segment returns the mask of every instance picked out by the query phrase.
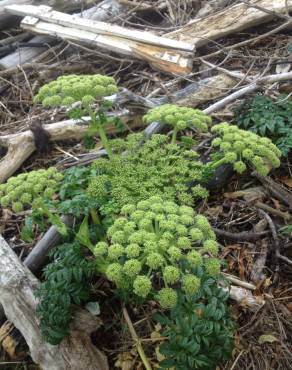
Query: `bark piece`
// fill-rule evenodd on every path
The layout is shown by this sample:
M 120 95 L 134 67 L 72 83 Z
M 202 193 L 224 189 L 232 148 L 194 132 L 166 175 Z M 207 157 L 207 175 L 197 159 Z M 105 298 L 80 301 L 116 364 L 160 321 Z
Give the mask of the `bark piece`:
M 34 362 L 40 365 L 43 370 L 79 370 L 85 368 L 89 370 L 108 370 L 107 360 L 104 356 L 96 347 L 92 345 L 89 334 L 100 325 L 99 321 L 84 310 L 77 311 L 71 327 L 70 336 L 62 341 L 60 345 L 56 346 L 50 345 L 44 341 L 41 335 L 35 311 L 37 303 L 33 293 L 39 284 L 38 280 L 34 277 L 30 271 L 23 265 L 1 235 L 0 238 L 0 302 L 4 308 L 7 317 L 16 327 L 20 331 L 29 347 L 31 356 Z

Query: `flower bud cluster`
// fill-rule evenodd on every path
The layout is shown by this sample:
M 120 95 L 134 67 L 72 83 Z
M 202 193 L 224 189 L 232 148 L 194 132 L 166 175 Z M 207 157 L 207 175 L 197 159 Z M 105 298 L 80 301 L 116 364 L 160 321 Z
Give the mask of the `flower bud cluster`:
M 121 212 L 122 216 L 116 219 L 112 226 L 108 230 L 107 235 L 110 243 L 102 241 L 95 246 L 94 251 L 98 264 L 102 259 L 107 266 L 106 273 L 107 278 L 118 286 L 124 286 L 124 281 L 130 281 L 131 290 L 138 296 L 146 298 L 151 292 L 163 308 L 170 308 L 176 305 L 177 295 L 174 287 L 181 287 L 187 295 L 195 294 L 200 287 L 200 279 L 192 272 L 199 268 L 205 269 L 206 273 L 213 276 L 220 273 L 220 262 L 216 257 L 218 253 L 218 246 L 213 232 L 210 225 L 205 217 L 201 215 L 195 215 L 193 208 L 186 206 L 181 206 L 171 201 L 166 201 L 158 196 L 153 196 L 148 199 L 140 201 L 137 205 L 129 204 L 123 206 Z M 162 281 L 164 286 L 157 292 L 152 281 Z
M 236 126 L 223 122 L 212 127 L 211 131 L 221 136 L 216 138 L 212 142 L 212 146 L 217 148 L 224 154 L 224 163 L 232 163 L 235 171 L 241 174 L 246 170 L 246 163 L 248 163 L 260 174 L 264 176 L 268 174 L 271 168 L 276 168 L 280 166 L 280 161 L 281 151 L 274 145 L 270 139 L 261 137 L 254 133 L 240 129 Z
M 199 185 L 189 186 L 193 183 L 199 183 L 204 181 L 204 165 L 197 158 L 197 153 L 174 144 L 170 144 L 170 138 L 165 135 L 155 134 L 145 144 L 141 146 L 141 135 L 129 135 L 125 141 L 119 140 L 116 147 L 127 152 L 122 155 L 116 155 L 112 160 L 100 159 L 93 163 L 92 167 L 97 172 L 98 176 L 92 178 L 89 184 L 88 191 L 90 195 L 96 200 L 102 202 L 107 195 L 114 204 L 116 209 L 120 209 L 124 204 L 131 203 L 135 204 L 139 201 L 148 198 L 153 195 L 157 195 L 162 196 L 168 200 L 175 201 L 180 204 L 192 205 L 195 200 L 208 197 L 208 191 L 203 187 Z
M 0 185 L 0 203 L 2 208 L 10 208 L 17 213 L 29 208 L 40 198 L 52 198 L 54 194 L 58 191 L 60 183 L 64 177 L 56 168 L 52 167 L 51 168 L 32 171 L 27 173 L 23 173 L 17 176 L 8 179 L 7 183 Z
M 92 104 L 94 101 L 106 96 L 112 95 L 118 91 L 115 81 L 112 77 L 110 77 L 97 74 L 95 75 L 72 75 L 60 76 L 55 80 L 41 87 L 37 95 L 35 96 L 34 101 L 41 104 L 46 107 L 63 106 L 71 106 L 76 102 L 81 102 L 86 107 Z
M 201 111 L 200 110 L 186 107 L 182 107 L 174 104 L 165 104 L 158 107 L 149 110 L 147 114 L 143 118 L 144 122 L 148 124 L 152 122 L 160 122 L 169 125 L 178 131 L 183 130 L 187 128 L 195 128 L 200 131 L 204 132 L 208 130 L 208 126 L 212 121 L 210 116 L 208 116 Z

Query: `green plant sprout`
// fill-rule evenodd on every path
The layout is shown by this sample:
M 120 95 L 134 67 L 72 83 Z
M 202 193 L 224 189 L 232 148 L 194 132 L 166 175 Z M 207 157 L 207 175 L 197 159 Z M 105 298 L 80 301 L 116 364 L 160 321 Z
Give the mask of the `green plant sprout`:
M 174 287 L 180 286 L 186 295 L 193 295 L 200 287 L 200 280 L 195 274 L 190 272 L 191 268 L 203 269 L 208 276 L 217 276 L 220 272 L 220 261 L 216 258 L 218 253 L 218 246 L 215 235 L 205 217 L 201 215 L 195 215 L 193 208 L 186 206 L 181 206 L 157 196 L 152 196 L 148 200 L 140 201 L 137 205 L 131 204 L 124 205 L 121 211 L 123 217 L 118 217 L 106 233 L 110 242 L 100 241 L 92 250 L 96 258 L 97 271 L 105 274 L 110 281 L 114 282 L 119 289 L 132 292 L 137 296 L 146 299 L 151 293 L 163 308 L 170 308 L 175 306 L 177 301 L 177 294 Z M 153 280 L 160 280 L 163 287 L 157 291 L 153 284 Z
M 143 120 L 148 124 L 154 122 L 160 122 L 164 124 L 170 125 L 173 129 L 171 144 L 175 144 L 177 137 L 177 133 L 187 128 L 194 128 L 199 131 L 204 132 L 208 131 L 208 124 L 211 124 L 212 120 L 210 116 L 208 116 L 201 111 L 200 110 L 186 107 L 182 107 L 177 105 L 171 104 L 165 104 L 158 107 L 149 110 L 149 111 L 145 116 L 144 114 Z
M 217 158 L 221 156 L 222 158 L 214 161 L 209 164 L 211 168 L 215 168 L 225 163 L 232 163 L 234 170 L 240 174 L 244 172 L 247 168 L 246 163 L 248 163 L 261 175 L 265 176 L 270 172 L 271 168 L 276 168 L 280 166 L 280 161 L 281 151 L 267 138 L 263 138 L 251 132 L 239 129 L 237 126 L 223 122 L 212 127 L 211 131 L 219 136 L 212 141 L 212 145 L 217 151 L 215 154 Z
M 15 176 L 8 179 L 7 183 L 0 185 L 0 203 L 2 208 L 10 208 L 17 213 L 32 207 L 36 200 L 43 199 L 50 199 L 58 192 L 63 176 L 56 168 L 52 167 L 51 168 L 32 171 Z
M 193 204 L 194 200 L 208 197 L 208 191 L 198 183 L 203 183 L 207 178 L 207 172 L 204 165 L 198 159 L 198 154 L 191 150 L 186 149 L 175 144 L 171 144 L 168 136 L 156 134 L 143 145 L 140 145 L 144 135 L 136 134 L 131 134 L 124 140 L 112 141 L 112 146 L 115 152 L 122 155 L 115 155 L 114 159 L 110 161 L 106 159 L 100 159 L 94 162 L 92 166 L 98 175 L 92 177 L 89 183 L 88 192 L 92 198 L 103 205 L 100 209 L 101 213 L 106 214 L 110 214 L 119 213 L 124 204 L 137 202 L 146 199 L 153 195 L 159 195 L 168 200 L 175 201 L 181 204 Z
M 97 74 L 95 75 L 70 75 L 58 77 L 56 81 L 53 81 L 41 87 L 34 99 L 35 103 L 40 103 L 45 107 L 50 107 L 63 106 L 68 107 L 71 112 L 71 116 L 75 118 L 80 118 L 86 115 L 90 116 L 91 121 L 88 134 L 93 135 L 98 134 L 104 147 L 106 150 L 109 157 L 112 158 L 112 153 L 110 145 L 104 129 L 104 126 L 110 122 L 104 110 L 112 103 L 103 101 L 103 97 L 115 94 L 118 90 L 115 81 L 112 77 L 104 76 Z M 93 104 L 98 104 L 99 108 L 97 112 L 93 108 Z

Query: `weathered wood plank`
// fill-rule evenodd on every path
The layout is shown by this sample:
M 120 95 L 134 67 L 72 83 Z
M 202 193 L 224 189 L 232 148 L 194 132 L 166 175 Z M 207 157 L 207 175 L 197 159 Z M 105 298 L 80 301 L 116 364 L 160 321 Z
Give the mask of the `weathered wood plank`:
M 273 18 L 273 16 L 263 11 L 250 7 L 244 3 L 240 3 L 229 7 L 217 13 L 209 15 L 207 17 L 195 19 L 176 31 L 163 35 L 177 40 L 194 43 L 198 47 L 218 38 L 223 37 L 266 22 Z M 274 12 L 282 14 L 286 12 L 286 10 L 292 10 L 292 0 L 251 0 L 250 3 Z
M 45 6 L 21 5 L 13 5 L 5 7 L 5 10 L 13 14 L 23 16 L 31 16 L 48 23 L 54 24 L 76 29 L 80 31 L 87 31 L 95 34 L 128 39 L 133 41 L 160 47 L 190 52 L 194 52 L 194 45 L 188 42 L 178 41 L 164 37 L 158 36 L 152 33 L 144 31 L 140 31 L 119 26 L 108 23 L 87 19 L 86 20 L 80 17 L 56 11 L 54 11 L 51 7 Z
M 97 46 L 103 49 L 124 55 L 144 60 L 150 63 L 156 68 L 169 73 L 186 74 L 190 72 L 192 68 L 192 61 L 191 57 L 183 52 L 165 48 L 161 48 L 156 46 L 143 44 L 129 39 L 103 35 L 99 35 L 92 32 L 81 30 L 77 28 L 73 28 L 40 21 L 36 18 L 28 16 L 21 23 L 23 28 L 32 32 L 52 36 L 59 37 L 66 40 L 70 40 L 79 43 L 85 43 L 93 47 Z

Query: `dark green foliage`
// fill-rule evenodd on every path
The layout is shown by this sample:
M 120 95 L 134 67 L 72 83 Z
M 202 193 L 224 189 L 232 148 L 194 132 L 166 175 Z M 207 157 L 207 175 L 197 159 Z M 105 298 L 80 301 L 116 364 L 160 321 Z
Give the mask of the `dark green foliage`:
M 240 127 L 254 132 L 262 136 L 268 137 L 272 139 L 273 143 L 277 145 L 284 155 L 288 154 L 292 147 L 292 101 L 285 96 L 281 96 L 275 101 L 268 97 L 259 95 L 248 101 L 244 105 L 238 108 L 236 112 L 236 122 Z
M 82 253 L 79 244 L 64 244 L 55 249 L 49 256 L 53 258 L 53 262 L 48 265 L 44 271 L 45 280 L 37 290 L 35 294 L 40 302 L 37 308 L 37 314 L 40 319 L 40 326 L 43 337 L 48 342 L 54 345 L 58 344 L 64 337 L 68 335 L 69 329 L 69 324 L 71 317 L 71 305 L 75 304 L 79 305 L 88 299 L 89 293 L 89 285 L 88 280 L 94 272 L 94 264 L 85 259 Z
M 160 351 L 166 358 L 159 364 L 162 369 L 173 367 L 177 370 L 192 370 L 196 369 L 205 370 L 214 370 L 219 363 L 229 357 L 233 348 L 233 336 L 234 325 L 231 319 L 226 302 L 228 294 L 218 287 L 217 279 L 202 274 L 201 278 L 202 284 L 198 292 L 190 298 L 180 292 L 179 291 L 177 307 L 173 308 L 168 316 L 157 315 L 156 318 L 161 324 L 164 330 L 162 335 L 169 338 L 160 347 Z
M 93 199 L 89 198 L 89 197 L 86 191 L 90 177 L 96 173 L 89 167 L 74 167 L 69 169 L 64 172 L 64 178 L 60 188 L 59 194 L 60 200 L 58 207 L 59 211 L 63 214 L 71 214 L 77 217 L 84 215 L 88 215 L 90 212 L 90 210 L 97 208 L 98 204 L 94 203 Z

